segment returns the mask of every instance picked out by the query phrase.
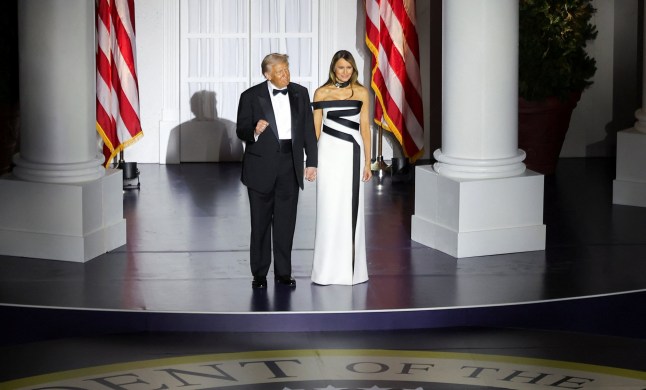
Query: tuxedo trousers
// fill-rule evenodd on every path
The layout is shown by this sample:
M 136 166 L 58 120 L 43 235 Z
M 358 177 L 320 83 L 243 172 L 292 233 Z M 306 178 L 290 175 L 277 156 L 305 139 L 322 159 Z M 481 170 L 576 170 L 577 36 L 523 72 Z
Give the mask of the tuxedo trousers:
M 291 264 L 291 255 L 296 221 L 298 197 L 300 188 L 296 179 L 292 153 L 280 152 L 278 172 L 273 190 L 267 193 L 259 192 L 248 188 L 248 193 L 250 205 L 251 223 L 250 258 L 251 273 L 255 277 L 266 277 L 271 265 L 273 247 L 274 276 L 291 276 L 292 271 Z

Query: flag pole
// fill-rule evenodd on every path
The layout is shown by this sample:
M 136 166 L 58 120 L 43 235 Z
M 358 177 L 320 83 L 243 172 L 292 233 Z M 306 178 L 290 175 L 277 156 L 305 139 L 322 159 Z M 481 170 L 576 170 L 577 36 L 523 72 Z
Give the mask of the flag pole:
M 386 172 L 388 172 L 390 167 L 385 163 L 383 158 L 382 149 L 383 128 L 380 123 L 378 131 L 377 144 L 377 156 L 375 162 L 371 166 L 371 170 L 375 173 L 380 184 L 382 182 Z
M 97 0 L 96 12 L 97 36 L 96 42 L 97 56 L 96 67 L 97 74 L 96 91 L 97 95 L 96 114 L 96 128 L 103 141 L 104 164 L 106 168 L 117 160 L 117 168 L 122 169 L 124 177 L 124 189 L 140 189 L 139 172 L 135 162 L 125 162 L 123 149 L 138 140 L 143 135 L 139 113 L 139 91 L 136 73 L 135 48 L 135 16 L 134 0 Z M 122 33 L 116 32 L 112 25 L 122 26 Z M 127 113 L 121 111 L 121 107 L 128 107 Z
M 404 156 L 416 156 L 420 154 L 424 139 L 423 119 L 424 115 L 421 88 L 422 84 L 419 66 L 419 42 L 416 29 L 415 0 L 364 0 L 366 17 L 365 22 L 366 44 L 371 53 L 371 85 L 376 97 L 374 117 L 375 123 L 380 125 L 378 142 L 382 141 L 382 129 L 391 132 L 399 142 Z M 376 162 L 370 166 L 380 180 L 387 169 L 393 178 L 400 159 L 393 157 L 390 167 L 385 165 L 380 147 Z M 400 50 L 393 50 L 394 46 Z

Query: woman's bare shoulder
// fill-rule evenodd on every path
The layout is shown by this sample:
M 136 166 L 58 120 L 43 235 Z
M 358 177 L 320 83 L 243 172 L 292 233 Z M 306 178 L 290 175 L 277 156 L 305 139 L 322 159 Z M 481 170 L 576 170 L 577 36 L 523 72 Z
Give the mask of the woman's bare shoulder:
M 326 85 L 325 85 L 316 89 L 314 95 L 314 100 L 317 101 L 325 100 L 329 97 L 331 90 L 330 86 Z
M 368 89 L 365 87 L 361 85 L 356 85 L 355 87 L 355 91 L 357 99 L 357 100 L 361 100 L 365 102 L 364 103 L 368 101 L 369 100 L 369 96 Z
M 355 84 L 353 88 L 354 88 L 358 95 L 359 94 L 363 94 L 368 95 L 368 89 L 364 86 L 359 84 Z

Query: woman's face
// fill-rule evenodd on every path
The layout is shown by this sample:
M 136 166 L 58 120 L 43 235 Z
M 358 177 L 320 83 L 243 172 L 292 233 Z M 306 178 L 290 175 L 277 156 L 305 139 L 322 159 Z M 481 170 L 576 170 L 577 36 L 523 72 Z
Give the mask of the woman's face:
M 336 78 L 338 82 L 345 82 L 349 80 L 352 76 L 353 72 L 353 68 L 351 64 L 347 61 L 341 57 L 335 64 L 334 69 L 334 73 Z

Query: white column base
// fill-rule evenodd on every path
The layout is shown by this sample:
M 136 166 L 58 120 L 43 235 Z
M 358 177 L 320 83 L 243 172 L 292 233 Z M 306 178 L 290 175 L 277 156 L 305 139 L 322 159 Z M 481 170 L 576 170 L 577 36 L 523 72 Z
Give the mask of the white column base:
M 126 222 L 123 216 L 123 182 L 121 170 L 110 169 L 102 178 L 93 181 L 71 184 L 39 183 L 19 180 L 9 175 L 0 179 L 0 255 L 80 262 L 85 262 L 109 251 L 126 244 Z
M 546 227 L 543 223 L 543 198 L 544 180 L 543 176 L 529 170 L 519 176 L 497 179 L 475 180 L 451 178 L 440 175 L 430 165 L 416 167 L 415 186 L 415 213 L 412 217 L 411 226 L 411 236 L 413 240 L 457 258 L 480 256 L 541 250 L 545 249 Z
M 645 171 L 646 161 L 646 133 L 641 132 L 634 129 L 617 132 L 616 178 L 613 182 L 613 203 L 617 204 L 644 207 L 646 207 L 646 169 Z

